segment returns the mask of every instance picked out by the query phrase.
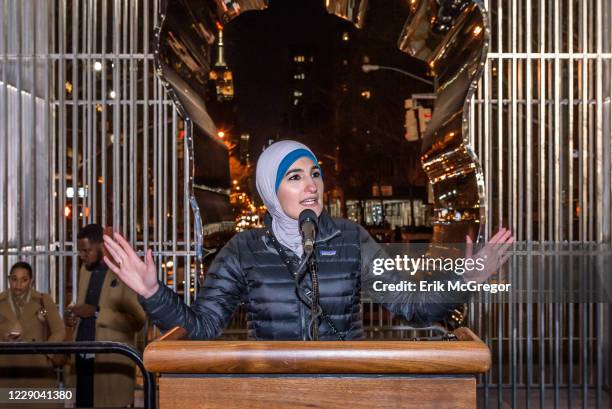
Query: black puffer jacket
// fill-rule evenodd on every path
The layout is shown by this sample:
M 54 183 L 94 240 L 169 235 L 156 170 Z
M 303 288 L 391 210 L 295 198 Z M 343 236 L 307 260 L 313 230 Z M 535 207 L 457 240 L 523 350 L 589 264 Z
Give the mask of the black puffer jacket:
M 248 335 L 250 339 L 265 340 L 306 340 L 311 311 L 297 298 L 294 279 L 269 237 L 271 229 L 256 229 L 238 233 L 223 247 L 208 270 L 204 284 L 193 306 L 187 306 L 177 294 L 161 283 L 158 291 L 148 299 L 140 298 L 141 304 L 153 322 L 164 331 L 178 325 L 185 328 L 191 339 L 211 339 L 217 337 L 226 326 L 237 306 L 242 302 L 246 304 L 248 316 Z M 315 251 L 319 268 L 320 306 L 344 339 L 358 339 L 363 337 L 363 325 L 360 309 L 362 277 L 366 280 L 373 277 L 368 270 L 373 258 L 384 257 L 382 249 L 361 226 L 345 219 L 332 219 L 325 211 L 320 215 Z M 444 319 L 457 305 L 434 302 L 428 297 L 426 305 L 409 295 L 396 302 L 384 305 L 395 314 L 400 315 L 411 321 L 423 324 Z M 320 328 L 320 340 L 340 339 L 323 319 Z M 297 256 L 287 249 L 281 248 L 297 262 Z

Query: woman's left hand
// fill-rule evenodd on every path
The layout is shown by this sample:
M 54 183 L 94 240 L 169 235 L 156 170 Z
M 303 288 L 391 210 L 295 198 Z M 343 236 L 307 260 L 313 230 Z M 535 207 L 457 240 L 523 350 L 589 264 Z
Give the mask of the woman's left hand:
M 473 242 L 469 236 L 466 236 L 466 259 L 470 258 L 483 260 L 484 269 L 468 271 L 463 275 L 466 281 L 474 280 L 480 283 L 485 282 L 494 273 L 500 269 L 507 260 L 510 255 L 508 250 L 514 241 L 511 230 L 502 227 L 485 245 L 480 251 L 473 256 Z

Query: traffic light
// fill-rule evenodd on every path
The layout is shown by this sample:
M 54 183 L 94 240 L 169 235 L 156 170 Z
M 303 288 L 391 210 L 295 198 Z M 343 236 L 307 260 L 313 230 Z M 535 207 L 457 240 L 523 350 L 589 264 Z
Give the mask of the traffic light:
M 408 141 L 417 141 L 422 139 L 427 126 L 431 119 L 433 102 L 435 99 L 435 95 L 429 94 L 414 94 L 412 98 L 406 99 L 404 104 L 405 110 L 405 139 Z
M 404 104 L 405 110 L 405 139 L 408 141 L 415 141 L 419 140 L 419 133 L 416 113 L 413 108 L 413 103 L 412 99 L 406 99 Z

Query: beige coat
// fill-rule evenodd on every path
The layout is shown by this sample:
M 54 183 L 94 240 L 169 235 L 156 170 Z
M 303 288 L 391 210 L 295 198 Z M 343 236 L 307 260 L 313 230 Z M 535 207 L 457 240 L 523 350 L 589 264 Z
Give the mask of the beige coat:
M 65 338 L 65 328 L 56 306 L 49 295 L 33 290 L 30 301 L 25 305 L 20 318 L 18 319 L 9 302 L 9 295 L 8 290 L 0 294 L 0 335 L 3 339 L 10 331 L 19 331 L 22 335 L 22 341 L 26 342 L 37 341 L 62 342 Z M 45 355 L 0 355 L 0 386 L 5 387 L 43 387 L 50 388 L 57 387 L 56 375 L 49 358 Z M 47 312 L 46 319 L 43 323 L 36 317 L 41 308 L 41 300 Z
M 137 294 L 124 284 L 111 270 L 107 270 L 100 294 L 99 305 L 99 314 L 96 320 L 96 341 L 113 341 L 135 346 L 135 334 L 141 330 L 146 320 L 146 316 L 137 299 Z M 124 407 L 133 403 L 135 367 L 131 360 L 123 356 L 115 354 L 97 354 L 95 359 L 94 392 L 94 403 L 96 407 Z M 84 304 L 91 275 L 91 272 L 83 266 L 80 270 L 77 297 L 77 304 Z M 75 386 L 74 370 L 68 382 Z M 73 335 L 77 336 L 78 326 Z

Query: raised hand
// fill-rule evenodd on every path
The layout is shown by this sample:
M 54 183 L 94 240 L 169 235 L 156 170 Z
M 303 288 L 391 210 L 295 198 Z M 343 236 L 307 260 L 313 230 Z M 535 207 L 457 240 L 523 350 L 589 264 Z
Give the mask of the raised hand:
M 121 234 L 115 232 L 112 239 L 109 235 L 104 234 L 104 241 L 105 247 L 113 260 L 105 255 L 104 260 L 110 269 L 129 287 L 137 293 L 146 298 L 150 297 L 158 290 L 159 286 L 156 273 L 156 268 L 153 260 L 152 251 L 148 249 L 145 257 L 145 261 L 141 260 L 134 250 Z
M 485 281 L 495 272 L 499 270 L 507 260 L 510 255 L 508 251 L 514 240 L 511 230 L 502 227 L 485 245 L 476 255 L 472 256 L 473 250 L 473 243 L 470 236 L 466 236 L 466 258 L 483 259 L 484 269 L 481 271 L 473 270 L 465 273 L 463 277 L 467 280 L 474 280 L 481 283 Z

